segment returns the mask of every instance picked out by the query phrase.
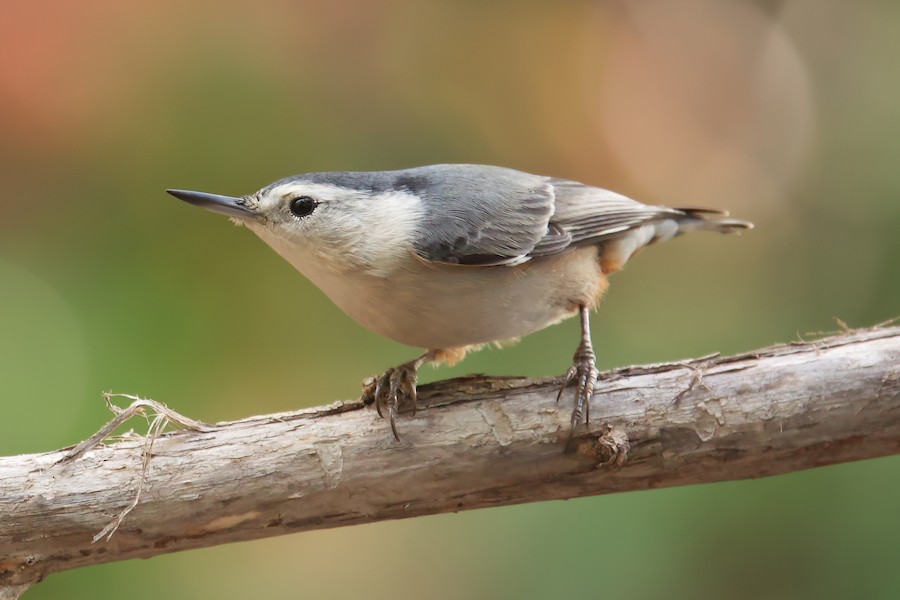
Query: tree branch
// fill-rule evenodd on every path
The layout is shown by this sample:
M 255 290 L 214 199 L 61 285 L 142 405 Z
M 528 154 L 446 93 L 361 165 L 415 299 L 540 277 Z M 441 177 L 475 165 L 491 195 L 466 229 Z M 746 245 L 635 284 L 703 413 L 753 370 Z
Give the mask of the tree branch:
M 56 571 L 87 565 L 307 530 L 484 507 L 695 483 L 757 477 L 900 452 L 900 327 L 851 332 L 813 342 L 792 343 L 738 356 L 620 369 L 603 374 L 594 397 L 591 423 L 578 434 L 574 454 L 563 454 L 572 398 L 555 404 L 558 380 L 470 377 L 421 387 L 419 399 L 424 411 L 400 417 L 402 443 L 395 442 L 386 423 L 357 401 L 209 426 L 186 420 L 189 430 L 162 434 L 153 444 L 131 438 L 86 450 L 74 460 L 64 461 L 65 451 L 0 458 L 0 597 Z M 109 540 L 91 541 L 133 503 L 139 489 L 141 499 Z M 153 456 L 146 463 L 142 454 L 148 447 Z

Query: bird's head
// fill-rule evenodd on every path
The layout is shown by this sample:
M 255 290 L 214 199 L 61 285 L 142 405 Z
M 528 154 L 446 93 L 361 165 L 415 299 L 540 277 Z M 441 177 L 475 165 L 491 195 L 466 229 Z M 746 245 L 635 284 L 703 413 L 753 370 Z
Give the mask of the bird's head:
M 363 270 L 381 272 L 391 268 L 401 256 L 407 257 L 413 232 L 418 223 L 421 208 L 419 198 L 410 192 L 397 189 L 375 177 L 379 173 L 313 173 L 285 178 L 275 182 L 248 196 L 236 197 L 193 191 L 169 189 L 168 193 L 186 202 L 231 217 L 233 222 L 246 226 L 300 270 L 304 260 L 317 259 L 333 271 Z

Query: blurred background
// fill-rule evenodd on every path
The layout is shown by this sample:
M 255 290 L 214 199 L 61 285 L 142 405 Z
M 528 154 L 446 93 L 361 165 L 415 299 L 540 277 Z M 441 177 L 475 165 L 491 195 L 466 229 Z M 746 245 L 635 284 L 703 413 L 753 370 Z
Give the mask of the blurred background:
M 840 0 L 512 2 L 151 2 L 3 0 L 0 14 L 0 455 L 51 450 L 84 439 L 108 419 L 101 390 L 138 394 L 161 401 L 189 416 L 211 422 L 357 397 L 361 378 L 411 358 L 417 350 L 392 343 L 356 325 L 252 234 L 162 193 L 167 186 L 242 195 L 280 177 L 304 171 L 389 169 L 439 162 L 495 163 L 612 188 L 649 203 L 726 208 L 758 225 L 742 237 L 697 235 L 649 249 L 617 276 L 592 326 L 602 368 L 755 348 L 835 327 L 833 316 L 853 326 L 868 326 L 900 314 L 900 76 L 900 4 L 887 0 L 851 4 Z M 900 458 L 894 457 L 771 478 L 493 509 L 296 535 L 53 574 L 26 594 L 28 599 L 105 597 L 168 598 L 545 598 L 549 597 L 786 598 L 900 598 Z M 563 374 L 577 342 L 577 323 L 566 322 L 501 351 L 478 352 L 455 368 L 423 371 L 425 381 L 473 372 L 546 376 Z

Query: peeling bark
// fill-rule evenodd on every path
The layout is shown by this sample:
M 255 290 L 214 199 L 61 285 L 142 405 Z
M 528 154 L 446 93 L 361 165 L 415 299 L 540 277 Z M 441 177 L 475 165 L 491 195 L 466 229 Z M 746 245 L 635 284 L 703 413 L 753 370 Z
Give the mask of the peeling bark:
M 94 447 L 65 462 L 66 451 L 0 458 L 0 598 L 14 598 L 26 586 L 53 572 L 88 565 L 307 530 L 493 506 L 770 475 L 900 452 L 900 327 L 851 332 L 820 340 L 773 347 L 742 355 L 620 369 L 602 374 L 592 404 L 592 423 L 578 432 L 574 454 L 562 453 L 571 407 L 571 397 L 556 405 L 557 380 L 469 377 L 421 387 L 418 414 L 400 416 L 402 443 L 394 441 L 387 423 L 359 401 L 214 425 L 195 424 L 193 429 L 162 434 L 152 446 L 137 438 Z M 144 448 L 152 447 L 139 502 L 109 541 L 91 541 L 133 502 L 141 480 Z

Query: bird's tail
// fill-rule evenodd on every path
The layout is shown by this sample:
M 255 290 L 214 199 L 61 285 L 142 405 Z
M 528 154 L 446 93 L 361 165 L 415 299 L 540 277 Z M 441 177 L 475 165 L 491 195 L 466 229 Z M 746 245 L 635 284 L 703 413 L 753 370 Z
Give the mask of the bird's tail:
M 723 233 L 733 233 L 754 228 L 753 223 L 736 219 L 728 218 L 729 212 L 711 209 L 693 208 L 679 208 L 675 210 L 685 213 L 683 217 L 677 219 L 679 226 L 679 232 L 698 230 L 703 231 L 711 231 Z

